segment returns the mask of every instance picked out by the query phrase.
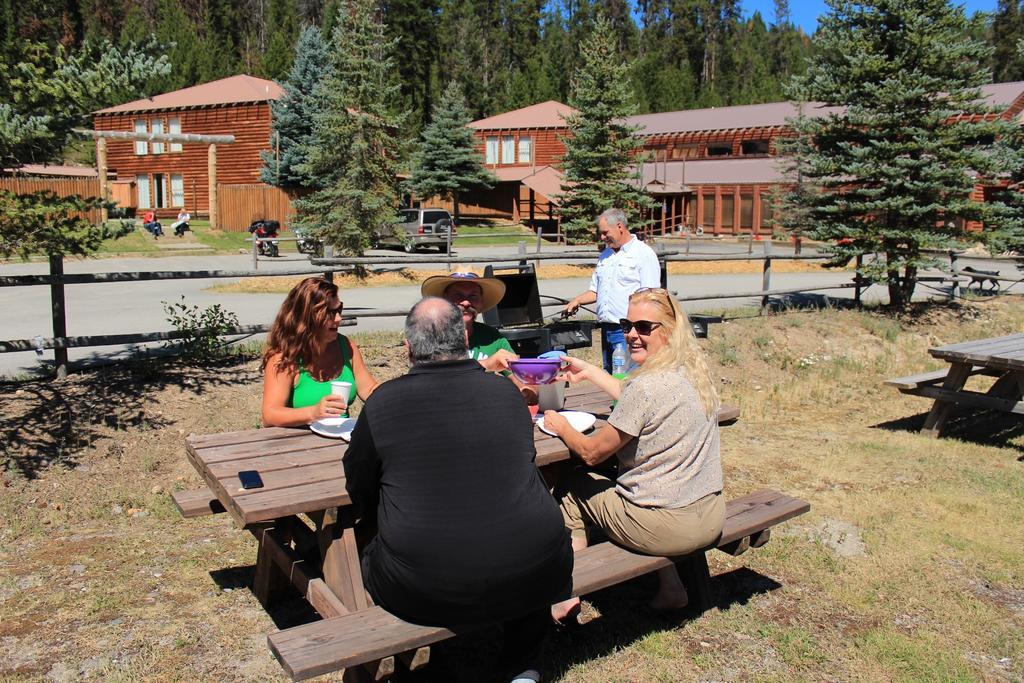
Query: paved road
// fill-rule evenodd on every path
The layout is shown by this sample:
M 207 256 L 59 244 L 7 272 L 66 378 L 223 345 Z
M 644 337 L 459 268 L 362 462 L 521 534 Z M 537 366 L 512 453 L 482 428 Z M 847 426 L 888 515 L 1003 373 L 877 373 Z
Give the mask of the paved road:
M 269 324 L 283 298 L 283 294 L 229 294 L 206 291 L 216 281 L 204 279 L 69 285 L 66 289 L 67 327 L 69 335 L 92 335 L 166 331 L 170 330 L 161 301 L 177 301 L 183 294 L 188 304 L 204 308 L 217 302 L 237 315 L 241 324 Z M 0 308 L 3 312 L 2 339 L 26 339 L 36 336 L 51 337 L 49 288 L 45 286 L 0 288 Z M 187 256 L 155 258 L 88 259 L 68 261 L 64 269 L 69 273 L 150 270 L 247 270 L 251 268 L 251 256 Z M 761 274 L 670 276 L 670 287 L 681 296 L 739 293 L 760 290 Z M 347 310 L 407 308 L 419 298 L 418 286 L 349 289 L 342 293 Z M 772 288 L 811 288 L 849 282 L 849 272 L 773 274 Z M 52 360 L 52 351 L 39 358 L 34 352 L 0 354 L 0 377 L 36 372 L 40 360 Z M 125 357 L 138 349 L 120 347 L 70 349 L 69 355 L 73 363 L 90 363 Z M 589 281 L 584 278 L 540 281 L 541 295 L 569 299 L 585 289 Z M 716 299 L 683 303 L 688 312 L 756 305 L 760 299 L 756 298 Z M 747 253 L 747 244 L 704 241 L 691 244 L 692 253 Z M 399 330 L 403 320 L 396 318 L 365 318 L 351 331 Z M 0 275 L 47 273 L 45 263 L 0 264 Z M 470 256 L 513 255 L 516 247 L 477 247 L 460 249 L 460 254 Z M 297 267 L 303 262 L 283 259 L 259 262 L 259 270 L 268 272 Z M 871 287 L 865 295 L 866 300 L 885 300 L 885 291 L 879 287 Z M 818 293 L 839 298 L 852 298 L 852 290 L 834 290 Z M 998 268 L 1000 264 L 982 263 L 977 266 Z M 775 247 L 775 253 L 785 253 L 783 248 Z M 1011 269 L 1005 263 L 1001 266 L 1009 273 Z M 392 255 L 396 252 L 374 252 Z

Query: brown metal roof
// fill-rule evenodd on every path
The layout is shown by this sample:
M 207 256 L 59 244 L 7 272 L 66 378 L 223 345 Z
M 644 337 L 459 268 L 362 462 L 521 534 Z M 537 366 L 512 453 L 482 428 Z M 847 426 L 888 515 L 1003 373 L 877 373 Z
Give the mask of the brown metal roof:
M 739 158 L 681 161 L 672 161 L 665 163 L 645 163 L 642 167 L 643 187 L 654 194 L 674 194 L 689 191 L 694 185 L 705 185 L 770 184 L 783 182 L 785 178 L 783 172 L 777 165 L 778 159 L 774 157 L 760 157 L 747 159 Z
M 1007 108 L 1014 103 L 1017 98 L 1024 94 L 1024 81 L 989 84 L 981 87 L 982 92 L 985 99 L 990 105 L 1003 108 Z
M 641 135 L 660 135 L 678 133 L 787 126 L 786 119 L 798 116 L 797 104 L 790 102 L 775 102 L 763 104 L 730 106 L 639 115 L 627 118 L 629 124 L 639 126 Z M 1012 105 L 1024 92 L 1024 81 L 990 84 L 981 87 L 984 99 L 991 105 L 1005 109 Z M 830 113 L 841 113 L 844 107 L 830 107 L 818 102 L 808 102 L 803 105 L 803 112 L 809 116 L 824 116 Z
M 470 128 L 481 130 L 525 128 L 566 128 L 564 118 L 577 112 L 572 107 L 553 100 L 544 102 L 475 121 L 469 124 Z
M 658 113 L 633 116 L 627 119 L 628 124 L 640 127 L 639 135 L 654 135 L 675 133 L 784 126 L 787 119 L 798 115 L 798 107 L 792 102 L 776 102 L 764 104 L 732 106 Z M 807 116 L 822 116 L 832 111 L 840 111 L 840 108 L 826 107 L 820 103 L 805 103 L 803 110 Z
M 26 164 L 14 169 L 3 169 L 7 172 L 14 172 L 15 170 L 20 174 L 35 176 L 89 177 L 98 177 L 98 171 L 95 167 L 64 165 L 32 164 Z
M 550 166 L 544 166 L 537 169 L 537 172 L 529 176 L 525 177 L 522 181 L 524 185 L 547 198 L 554 204 L 559 204 L 559 198 L 562 193 L 562 184 L 563 174 L 556 169 Z
M 126 103 L 94 112 L 96 114 L 107 114 L 128 112 L 191 108 L 277 100 L 283 95 L 283 90 L 276 82 L 242 74 Z

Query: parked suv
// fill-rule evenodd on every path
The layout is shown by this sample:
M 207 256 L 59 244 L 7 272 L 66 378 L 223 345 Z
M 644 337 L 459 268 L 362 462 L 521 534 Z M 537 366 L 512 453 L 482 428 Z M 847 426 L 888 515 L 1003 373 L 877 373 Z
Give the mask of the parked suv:
M 453 241 L 457 233 L 457 229 L 449 212 L 443 209 L 431 208 L 421 208 L 417 209 L 401 209 L 396 222 L 382 228 L 375 238 L 376 245 L 394 245 L 402 247 L 406 252 L 411 253 L 421 246 L 437 246 L 443 254 L 447 250 L 449 230 Z

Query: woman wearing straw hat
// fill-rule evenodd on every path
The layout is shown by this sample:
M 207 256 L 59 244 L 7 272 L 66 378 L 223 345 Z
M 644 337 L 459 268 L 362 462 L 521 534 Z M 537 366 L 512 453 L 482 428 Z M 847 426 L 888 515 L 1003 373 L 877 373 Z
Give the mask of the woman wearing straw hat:
M 495 328 L 475 320 L 478 315 L 496 306 L 505 294 L 505 284 L 497 278 L 479 276 L 471 271 L 427 278 L 420 287 L 422 295 L 444 298 L 462 311 L 464 324 L 467 332 L 470 358 L 476 360 L 488 371 L 508 371 L 508 361 L 518 358 L 507 339 Z

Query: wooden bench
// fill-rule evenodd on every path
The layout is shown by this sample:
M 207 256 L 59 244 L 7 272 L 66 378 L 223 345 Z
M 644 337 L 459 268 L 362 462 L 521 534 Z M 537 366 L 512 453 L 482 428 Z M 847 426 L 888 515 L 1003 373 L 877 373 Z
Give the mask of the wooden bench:
M 368 609 L 340 615 L 273 633 L 268 636 L 269 647 L 293 680 L 301 680 L 326 673 L 380 661 L 397 652 L 412 651 L 458 634 L 448 629 L 410 624 L 375 606 Z M 678 567 L 689 594 L 691 605 L 699 614 L 713 606 L 708 568 L 705 551 L 674 559 L 641 555 L 606 542 L 594 545 L 576 553 L 573 577 L 573 595 L 585 595 L 670 565 L 674 562 Z M 765 490 L 729 501 L 723 534 L 714 548 L 736 555 L 765 544 L 770 538 L 771 527 L 808 511 L 810 507 L 807 502 L 773 491 Z
M 903 393 L 920 395 L 923 389 L 943 383 L 946 379 L 950 368 L 946 367 L 938 370 L 901 377 L 891 378 L 885 381 L 886 385 L 895 387 Z M 997 376 L 1000 374 L 986 367 L 975 366 L 970 369 L 970 375 L 984 375 Z

